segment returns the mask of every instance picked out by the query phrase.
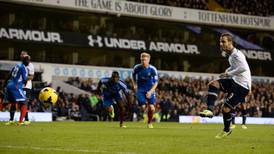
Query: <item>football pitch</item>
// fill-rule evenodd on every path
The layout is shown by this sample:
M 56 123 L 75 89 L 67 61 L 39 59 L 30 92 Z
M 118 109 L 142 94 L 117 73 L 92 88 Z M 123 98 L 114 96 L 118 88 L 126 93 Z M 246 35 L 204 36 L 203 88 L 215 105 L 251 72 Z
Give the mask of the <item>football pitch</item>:
M 0 130 L 0 154 L 44 154 L 67 153 L 71 154 L 82 153 L 115 154 L 203 154 L 210 154 L 214 153 L 231 154 L 241 154 L 245 153 L 250 154 L 274 154 L 274 125 L 247 125 L 248 129 L 244 130 L 238 125 L 233 131 L 231 135 L 223 139 L 215 139 L 215 135 L 222 130 L 222 124 L 190 124 L 168 123 L 154 123 L 154 129 L 148 129 L 144 123 L 140 122 L 126 122 L 127 128 L 119 128 L 118 122 L 61 122 L 41 123 L 35 122 L 28 126 L 5 126 L 1 121 Z

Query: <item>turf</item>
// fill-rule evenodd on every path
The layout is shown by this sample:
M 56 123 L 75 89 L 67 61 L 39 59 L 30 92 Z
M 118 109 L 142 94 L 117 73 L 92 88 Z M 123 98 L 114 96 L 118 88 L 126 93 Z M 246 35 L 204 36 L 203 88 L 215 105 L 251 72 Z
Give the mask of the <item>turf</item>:
M 154 129 L 148 129 L 144 123 L 138 122 L 139 123 L 127 122 L 128 128 L 119 128 L 118 122 L 63 122 L 41 123 L 33 123 L 29 126 L 4 126 L 2 121 L 0 124 L 0 154 L 8 153 L 13 154 L 21 154 L 69 153 L 73 154 L 78 153 L 118 154 L 170 154 L 174 153 L 183 154 L 210 154 L 214 153 L 231 154 L 254 154 L 258 153 L 267 154 L 274 154 L 274 125 L 248 125 L 248 130 L 243 130 L 239 126 L 233 131 L 231 135 L 224 139 L 215 139 L 214 136 L 222 130 L 222 124 L 189 124 L 167 123 L 154 123 Z

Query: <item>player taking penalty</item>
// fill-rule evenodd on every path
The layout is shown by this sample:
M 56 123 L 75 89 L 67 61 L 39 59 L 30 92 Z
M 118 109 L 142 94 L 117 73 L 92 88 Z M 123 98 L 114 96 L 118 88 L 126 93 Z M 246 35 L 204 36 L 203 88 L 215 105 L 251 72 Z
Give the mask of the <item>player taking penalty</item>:
M 231 134 L 230 123 L 231 125 L 232 115 L 235 111 L 236 106 L 240 103 L 245 103 L 245 98 L 251 90 L 251 73 L 248 64 L 244 55 L 240 50 L 236 49 L 233 45 L 233 36 L 229 33 L 223 33 L 220 38 L 220 45 L 221 51 L 225 52 L 229 56 L 228 59 L 230 66 L 225 72 L 220 74 L 220 79 L 215 80 L 210 82 L 208 86 L 208 96 L 207 101 L 208 109 L 199 113 L 203 117 L 213 117 L 213 108 L 219 92 L 220 90 L 228 94 L 224 102 L 222 109 L 223 116 L 224 128 L 222 132 L 215 137 L 218 138 L 222 138 L 227 136 Z

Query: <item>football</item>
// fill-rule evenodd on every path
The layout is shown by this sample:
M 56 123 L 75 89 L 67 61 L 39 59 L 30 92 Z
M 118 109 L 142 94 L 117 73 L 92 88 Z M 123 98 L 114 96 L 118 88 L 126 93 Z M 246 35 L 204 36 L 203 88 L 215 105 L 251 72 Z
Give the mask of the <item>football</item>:
M 54 89 L 50 87 L 45 87 L 47 88 L 44 88 L 40 91 L 39 96 L 39 100 L 44 103 L 49 103 L 54 105 L 55 104 L 56 104 L 58 98 L 58 94 L 57 93 Z

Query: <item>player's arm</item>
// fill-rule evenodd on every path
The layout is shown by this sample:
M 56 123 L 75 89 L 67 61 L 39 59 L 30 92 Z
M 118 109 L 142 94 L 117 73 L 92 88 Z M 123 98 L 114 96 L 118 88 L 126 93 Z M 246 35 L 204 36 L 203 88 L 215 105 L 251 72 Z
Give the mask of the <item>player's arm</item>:
M 232 67 L 231 66 L 224 71 L 227 72 L 228 72 L 232 70 Z
M 128 89 L 126 84 L 122 81 L 121 82 L 121 79 L 119 83 L 123 92 L 126 96 L 128 103 L 132 104 L 130 103 L 132 103 L 131 100 L 130 93 Z
M 154 69 L 153 74 L 154 74 L 153 79 L 154 84 L 153 84 L 152 88 L 148 91 L 146 95 L 148 99 L 149 98 L 150 98 L 152 93 L 154 93 L 158 85 L 158 74 L 156 69 Z
M 28 78 L 28 73 L 26 69 L 24 69 L 26 68 L 22 66 L 21 65 L 20 70 L 22 76 L 22 80 L 25 85 L 29 79 Z
M 28 55 L 24 56 L 24 57 L 22 61 L 22 65 L 20 66 L 20 70 L 22 77 L 22 79 L 24 83 L 25 85 L 29 79 L 30 80 L 29 76 L 28 78 L 29 70 L 27 70 L 27 66 L 29 66 L 30 62 L 30 57 L 31 56 Z M 24 66 L 25 67 L 22 66 L 23 64 Z M 34 66 L 32 65 L 31 65 L 32 67 Z
M 33 67 L 32 63 L 29 64 L 30 69 L 28 69 L 28 78 L 29 80 L 33 80 L 34 76 L 34 65 Z
M 237 56 L 233 58 L 234 63 L 235 61 L 235 67 L 236 65 L 235 69 L 230 69 L 230 70 L 226 72 L 221 74 L 221 75 L 226 76 L 232 76 L 237 75 L 246 71 L 247 71 L 246 66 L 245 68 L 244 60 L 246 60 L 238 56 Z
M 137 75 L 136 70 L 134 67 L 132 74 L 132 80 L 131 80 L 133 85 L 133 89 L 136 93 L 137 87 Z
M 231 65 L 230 67 L 226 69 L 224 73 L 221 73 L 219 77 L 222 78 L 224 78 L 230 76 L 226 73 L 232 70 L 232 69 Z
M 156 83 L 152 86 L 152 88 L 147 92 L 153 94 L 151 93 L 155 92 L 156 89 L 158 85 L 158 82 L 154 82 Z

